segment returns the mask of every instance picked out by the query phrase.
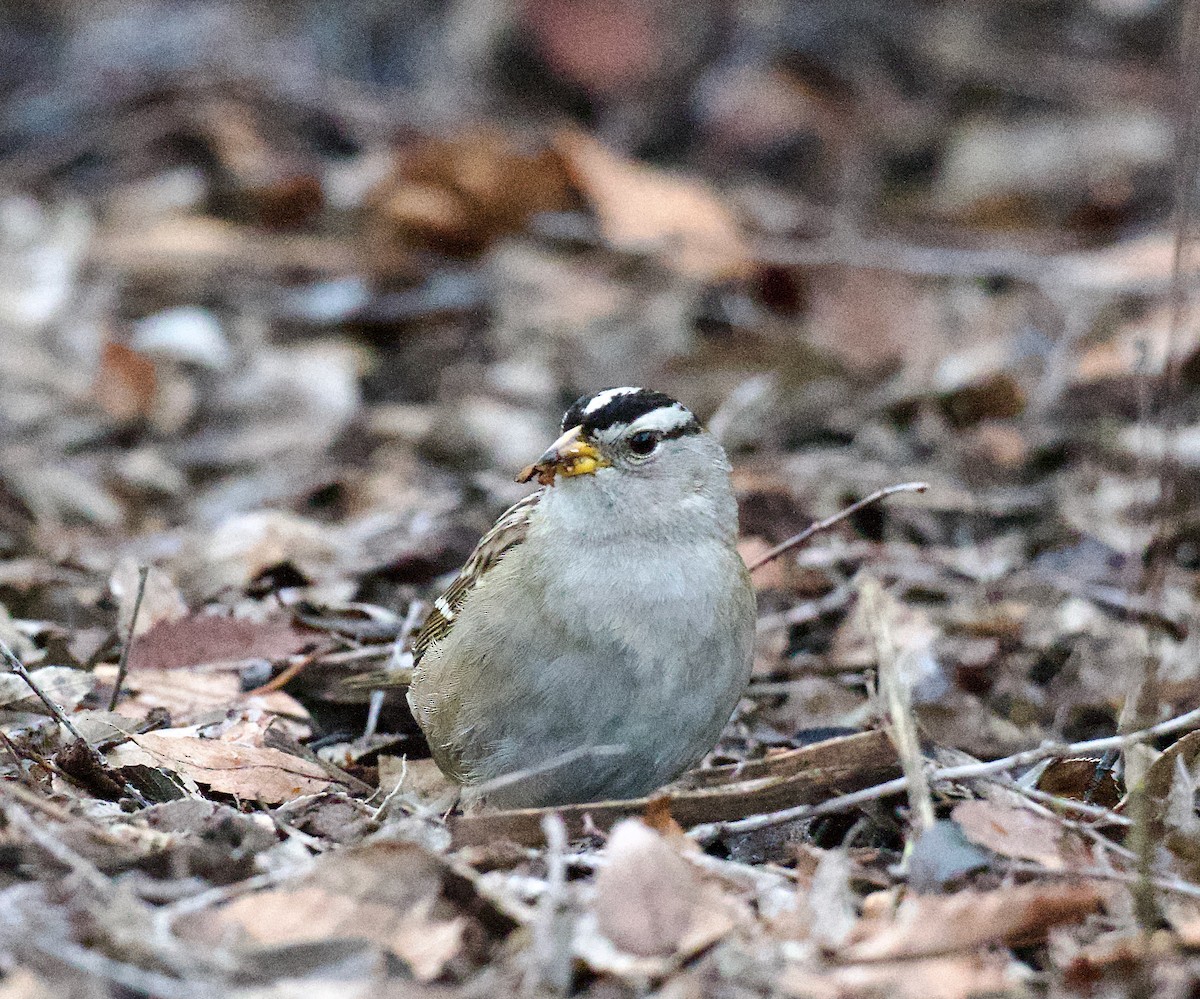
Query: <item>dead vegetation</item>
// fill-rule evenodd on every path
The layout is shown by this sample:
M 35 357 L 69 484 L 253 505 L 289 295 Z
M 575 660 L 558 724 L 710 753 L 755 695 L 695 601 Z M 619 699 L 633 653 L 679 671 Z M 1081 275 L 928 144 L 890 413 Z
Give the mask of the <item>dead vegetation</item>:
M 1194 133 L 1176 131 L 1174 45 L 1186 12 L 1173 3 L 694 4 L 557 2 L 536 5 L 416 4 L 388 13 L 224 4 L 44 4 L 1 14 L 0 226 L 0 644 L 10 668 L 0 681 L 0 999 L 76 996 L 697 996 L 894 997 L 1191 995 L 1200 980 L 1200 679 L 1197 662 L 1200 371 L 1188 213 L 1179 256 L 1169 207 L 1191 203 Z M 761 639 L 747 697 L 705 766 L 651 799 L 547 810 L 458 814 L 404 704 L 412 629 L 495 515 L 524 491 L 511 478 L 547 444 L 564 403 L 601 385 L 643 383 L 688 400 L 734 458 L 747 562 L 888 483 L 924 480 L 929 490 L 892 496 L 757 571 Z

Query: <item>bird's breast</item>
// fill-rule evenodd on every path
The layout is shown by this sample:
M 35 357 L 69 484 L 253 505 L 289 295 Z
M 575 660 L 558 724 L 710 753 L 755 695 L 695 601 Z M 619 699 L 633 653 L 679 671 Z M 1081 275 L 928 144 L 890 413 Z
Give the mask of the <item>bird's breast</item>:
M 737 559 L 736 553 L 716 541 L 698 541 L 692 545 L 567 545 L 548 552 L 539 571 L 543 588 L 554 597 L 548 603 L 567 631 L 581 638 L 614 641 L 636 653 L 661 655 L 665 649 L 682 652 L 705 641 L 712 628 L 729 623 L 721 618 L 730 598 L 730 589 L 739 583 L 730 556 Z

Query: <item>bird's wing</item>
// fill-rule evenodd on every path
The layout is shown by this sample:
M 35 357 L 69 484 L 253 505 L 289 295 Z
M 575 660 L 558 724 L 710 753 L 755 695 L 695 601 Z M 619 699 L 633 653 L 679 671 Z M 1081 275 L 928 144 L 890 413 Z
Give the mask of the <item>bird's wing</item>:
M 545 490 L 540 490 L 525 497 L 506 510 L 480 541 L 449 588 L 435 600 L 433 608 L 416 637 L 413 645 L 414 663 L 418 663 L 429 647 L 447 636 L 460 609 L 471 591 L 489 570 L 495 566 L 506 552 L 523 542 L 528 532 L 529 518 Z

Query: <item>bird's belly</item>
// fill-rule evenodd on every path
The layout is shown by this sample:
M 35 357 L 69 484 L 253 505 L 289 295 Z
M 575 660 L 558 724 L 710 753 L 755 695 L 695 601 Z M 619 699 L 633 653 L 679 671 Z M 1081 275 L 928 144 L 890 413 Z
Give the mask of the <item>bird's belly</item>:
M 628 568 L 643 574 L 635 613 L 630 614 L 628 585 L 609 592 L 595 588 L 596 571 L 583 565 L 578 587 L 569 570 L 551 579 L 532 571 L 517 557 L 492 571 L 520 576 L 521 583 L 505 587 L 509 597 L 502 613 L 484 611 L 487 601 L 467 603 L 462 621 L 430 659 L 427 687 L 437 689 L 443 662 L 457 677 L 448 717 L 433 720 L 466 783 L 480 786 L 490 803 L 505 807 L 527 807 L 643 795 L 674 779 L 715 744 L 748 679 L 754 605 L 730 607 L 727 573 L 705 600 L 705 581 L 692 579 L 681 589 L 678 566 L 654 579 L 652 563 Z M 545 593 L 553 589 L 557 614 L 546 614 Z
M 711 747 L 740 694 L 741 678 L 728 675 L 688 676 L 685 661 L 651 663 L 616 647 L 597 654 L 566 653 L 549 660 L 526 690 L 519 682 L 494 740 L 487 746 L 485 768 L 495 776 L 528 773 L 528 778 L 488 794 L 494 804 L 531 805 L 639 796 L 669 782 Z

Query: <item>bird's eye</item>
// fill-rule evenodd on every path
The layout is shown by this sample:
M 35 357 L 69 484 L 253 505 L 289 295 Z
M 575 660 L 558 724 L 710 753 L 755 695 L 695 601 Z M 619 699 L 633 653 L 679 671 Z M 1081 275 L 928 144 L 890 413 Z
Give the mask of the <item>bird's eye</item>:
M 642 431 L 632 435 L 629 439 L 629 448 L 634 454 L 644 456 L 649 454 L 654 450 L 658 443 L 658 437 L 655 433 L 648 431 Z

